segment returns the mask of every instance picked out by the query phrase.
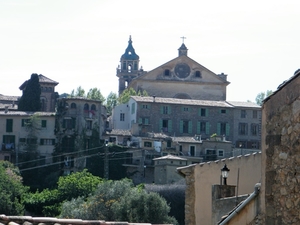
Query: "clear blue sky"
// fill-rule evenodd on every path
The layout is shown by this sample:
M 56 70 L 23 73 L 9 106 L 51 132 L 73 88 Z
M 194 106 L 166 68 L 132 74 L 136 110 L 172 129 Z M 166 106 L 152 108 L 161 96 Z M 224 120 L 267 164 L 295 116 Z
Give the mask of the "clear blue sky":
M 86 90 L 96 87 L 100 89 L 105 98 L 111 91 L 117 93 L 118 87 L 118 81 L 116 75 L 116 69 L 128 43 L 129 35 L 132 35 L 133 45 L 140 58 L 140 64 L 144 70 L 149 71 L 178 56 L 177 50 L 182 43 L 181 36 L 186 36 L 185 43 L 189 50 L 188 56 L 210 70 L 218 74 L 222 72 L 228 75 L 228 81 L 232 83 L 227 87 L 227 100 L 254 101 L 256 96 L 260 92 L 268 90 L 276 90 L 277 86 L 293 75 L 294 71 L 300 68 L 300 19 L 299 12 L 300 0 L 278 1 L 271 0 L 259 1 L 219 0 L 215 1 L 167 0 L 163 1 L 155 0 L 148 1 L 132 0 L 16 0 L 0 0 L 0 94 L 9 95 L 22 95 L 18 87 L 34 73 L 42 74 L 60 83 L 56 89 L 60 94 L 65 92 L 69 93 L 80 85 Z

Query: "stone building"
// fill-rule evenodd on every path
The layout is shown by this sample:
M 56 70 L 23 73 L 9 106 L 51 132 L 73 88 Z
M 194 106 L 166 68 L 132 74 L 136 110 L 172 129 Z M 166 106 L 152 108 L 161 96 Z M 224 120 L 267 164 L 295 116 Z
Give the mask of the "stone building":
M 93 147 L 99 147 L 100 142 L 99 141 L 102 137 L 105 131 L 106 111 L 105 107 L 101 105 L 101 101 L 93 100 L 80 97 L 75 97 L 71 98 L 61 98 L 57 100 L 57 108 L 55 126 L 55 134 L 57 137 L 58 143 L 57 143 L 54 155 L 60 155 L 61 167 L 66 175 L 71 172 L 75 172 L 84 168 L 86 164 L 86 156 Z
M 55 92 L 55 86 L 58 85 L 58 82 L 52 80 L 45 76 L 41 74 L 38 76 L 41 89 L 41 94 L 40 98 L 41 102 L 41 111 L 48 112 L 55 112 L 56 99 L 58 98 L 58 94 L 59 93 Z M 23 91 L 27 88 L 26 87 L 28 80 L 27 80 L 18 88 L 22 91 Z

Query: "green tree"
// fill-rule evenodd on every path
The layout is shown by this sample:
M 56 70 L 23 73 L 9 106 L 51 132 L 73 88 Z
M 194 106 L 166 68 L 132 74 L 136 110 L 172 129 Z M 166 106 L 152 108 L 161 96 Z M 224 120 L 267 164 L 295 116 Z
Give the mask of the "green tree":
M 18 110 L 21 111 L 33 111 L 31 112 L 40 111 L 41 109 L 41 104 L 40 100 L 41 90 L 39 80 L 39 78 L 37 74 L 32 74 L 30 80 L 26 81 L 26 85 L 24 89 L 23 88 L 23 93 L 19 101 L 18 106 Z
M 105 102 L 105 98 L 101 93 L 100 89 L 95 88 L 91 88 L 87 94 L 87 98 L 89 99 L 102 101 L 100 102 L 104 103 Z
M 116 93 L 110 92 L 110 93 L 107 97 L 106 102 L 105 106 L 106 105 L 108 115 L 109 114 L 111 114 L 114 107 L 116 106 L 118 102 L 118 98 Z
M 257 95 L 255 100 L 257 104 L 261 106 L 263 102 L 264 99 L 272 94 L 273 92 L 272 90 L 268 90 L 265 92 L 261 92 Z
M 77 88 L 75 92 L 74 88 L 71 92 L 70 97 L 86 97 L 85 92 L 85 90 L 80 86 L 78 87 Z
M 99 177 L 93 175 L 86 170 L 82 170 L 84 171 L 73 173 L 67 176 L 61 176 L 57 183 L 57 188 L 52 190 L 46 189 L 40 192 L 36 191 L 35 193 L 31 193 L 27 194 L 24 200 L 25 207 L 27 211 L 36 215 L 43 216 L 56 216 L 60 214 L 62 205 L 65 201 L 80 197 L 84 199 L 96 189 L 101 180 Z
M 80 199 L 65 202 L 62 207 L 62 212 L 60 216 L 64 218 L 75 218 L 79 216 L 83 219 L 92 220 L 125 221 L 132 222 L 165 223 L 170 223 L 177 224 L 176 220 L 168 215 L 170 208 L 165 200 L 156 193 L 149 193 L 139 187 L 135 187 L 130 179 L 122 179 L 124 180 L 112 181 L 105 181 L 101 183 L 93 194 L 84 202 Z
M 14 165 L 7 161 L 0 161 L 0 210 L 1 214 L 12 215 L 23 215 L 24 211 L 24 206 L 22 203 L 22 198 L 24 194 L 28 191 L 28 188 L 23 185 L 22 182 L 22 178 L 19 171 L 17 167 L 14 166 Z
M 125 89 L 119 97 L 118 100 L 119 103 L 124 104 L 128 102 L 131 96 L 148 96 L 148 94 L 145 90 L 142 92 L 137 92 L 132 88 L 129 88 Z

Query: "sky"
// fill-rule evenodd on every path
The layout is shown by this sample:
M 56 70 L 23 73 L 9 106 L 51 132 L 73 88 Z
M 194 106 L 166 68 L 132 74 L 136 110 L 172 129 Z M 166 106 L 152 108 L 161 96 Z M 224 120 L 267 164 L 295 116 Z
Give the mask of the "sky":
M 255 101 L 257 94 L 270 90 L 275 91 L 280 84 L 291 77 L 300 66 L 300 0 L 281 1 L 277 0 L 255 0 L 251 1 L 229 0 L 212 0 L 208 1 L 198 0 L 187 0 L 183 1 L 173 0 L 73 0 L 0 0 L 0 95 L 22 96 L 19 86 L 34 73 L 41 74 L 60 83 L 56 86 L 56 90 L 59 94 L 68 93 L 80 86 L 87 91 L 92 88 L 98 88 L 105 98 L 111 92 L 118 93 L 118 80 L 116 76 L 116 70 L 128 44 L 130 34 L 135 50 L 140 57 L 140 65 L 146 71 L 150 71 L 171 60 L 178 56 L 178 49 L 182 43 L 182 36 L 187 38 L 183 41 L 188 49 L 188 56 L 216 74 L 224 73 L 228 75 L 227 79 L 230 83 L 227 87 L 227 100 L 236 101 Z

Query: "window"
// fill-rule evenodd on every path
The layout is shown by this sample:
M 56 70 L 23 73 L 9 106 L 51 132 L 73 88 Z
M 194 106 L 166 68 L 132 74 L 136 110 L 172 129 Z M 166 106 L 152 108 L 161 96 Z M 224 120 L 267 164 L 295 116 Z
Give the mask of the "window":
M 3 141 L 2 150 L 7 150 L 14 149 L 15 143 L 15 136 L 13 135 L 3 135 Z
M 141 124 L 148 125 L 149 123 L 149 118 L 139 118 L 139 124 Z
M 26 138 L 19 138 L 19 142 L 21 143 L 25 143 L 26 142 Z
M 6 132 L 13 132 L 13 119 L 6 119 Z
M 165 77 L 166 76 L 169 76 L 170 74 L 170 70 L 166 69 L 164 72 Z
M 181 120 L 180 123 L 180 132 L 183 133 L 192 133 L 192 121 L 186 120 Z
M 190 146 L 189 152 L 189 156 L 195 156 L 195 146 Z
M 120 113 L 120 121 L 125 121 L 125 113 Z
M 166 115 L 171 113 L 171 109 L 170 106 L 162 106 L 161 108 L 161 112 L 162 114 L 166 114 Z
M 30 122 L 30 119 L 22 119 L 21 122 L 21 126 L 23 127 L 27 126 L 25 125 Z
M 258 134 L 259 125 L 257 124 L 251 124 L 251 135 L 255 136 L 259 135 Z
M 239 135 L 247 135 L 248 133 L 248 124 L 246 123 L 239 123 Z
M 206 151 L 205 160 L 209 161 L 212 160 L 216 160 L 217 159 L 216 150 L 212 149 L 206 149 Z
M 195 77 L 201 78 L 201 72 L 200 71 L 196 71 L 195 73 Z
M 224 157 L 224 150 L 218 150 L 218 157 Z
M 202 117 L 207 117 L 208 115 L 208 109 L 206 108 L 200 108 L 199 111 L 199 115 Z
M 131 110 L 131 114 L 134 114 L 135 112 L 135 103 L 132 103 Z
M 171 140 L 167 140 L 167 148 L 171 148 L 171 145 L 172 141 Z
M 227 112 L 227 110 L 225 109 L 221 109 L 220 112 L 222 114 L 226 114 Z
M 63 122 L 63 128 L 70 129 L 75 128 L 76 120 L 76 118 L 65 118 Z
M 172 132 L 172 120 L 165 119 L 161 119 L 160 121 L 160 125 L 159 130 L 163 131 L 164 132 Z
M 91 105 L 91 110 L 95 110 L 94 111 L 96 110 L 96 105 L 94 104 Z
M 253 118 L 255 118 L 255 120 L 258 116 L 258 111 L 257 110 L 253 110 Z
M 77 105 L 76 107 L 76 103 L 71 103 L 70 108 L 72 109 L 76 109 Z
M 33 144 L 33 145 L 37 144 L 37 138 L 27 138 L 26 141 L 27 144 Z
M 47 120 L 41 120 L 41 126 L 42 128 L 46 128 L 47 126 Z
M 86 102 L 84 105 L 84 110 L 89 110 L 89 106 Z
M 144 143 L 144 147 L 152 147 L 152 142 L 146 141 Z
M 10 157 L 8 156 L 4 156 L 4 161 L 10 161 Z
M 40 145 L 55 145 L 55 139 L 40 139 Z
M 86 129 L 91 130 L 92 128 L 92 120 L 87 120 L 86 123 Z
M 189 107 L 184 107 L 181 109 L 185 112 L 188 112 L 189 111 Z
M 203 133 L 205 134 L 209 134 L 209 122 L 202 121 L 198 121 L 197 124 L 197 133 L 199 134 Z
M 150 108 L 149 105 L 145 104 L 143 104 L 142 107 L 144 109 L 149 109 Z
M 217 134 L 220 135 L 227 135 L 228 137 L 229 133 L 229 124 L 225 122 L 219 122 L 221 123 L 217 123 Z
M 246 110 L 241 110 L 241 118 L 246 118 Z

